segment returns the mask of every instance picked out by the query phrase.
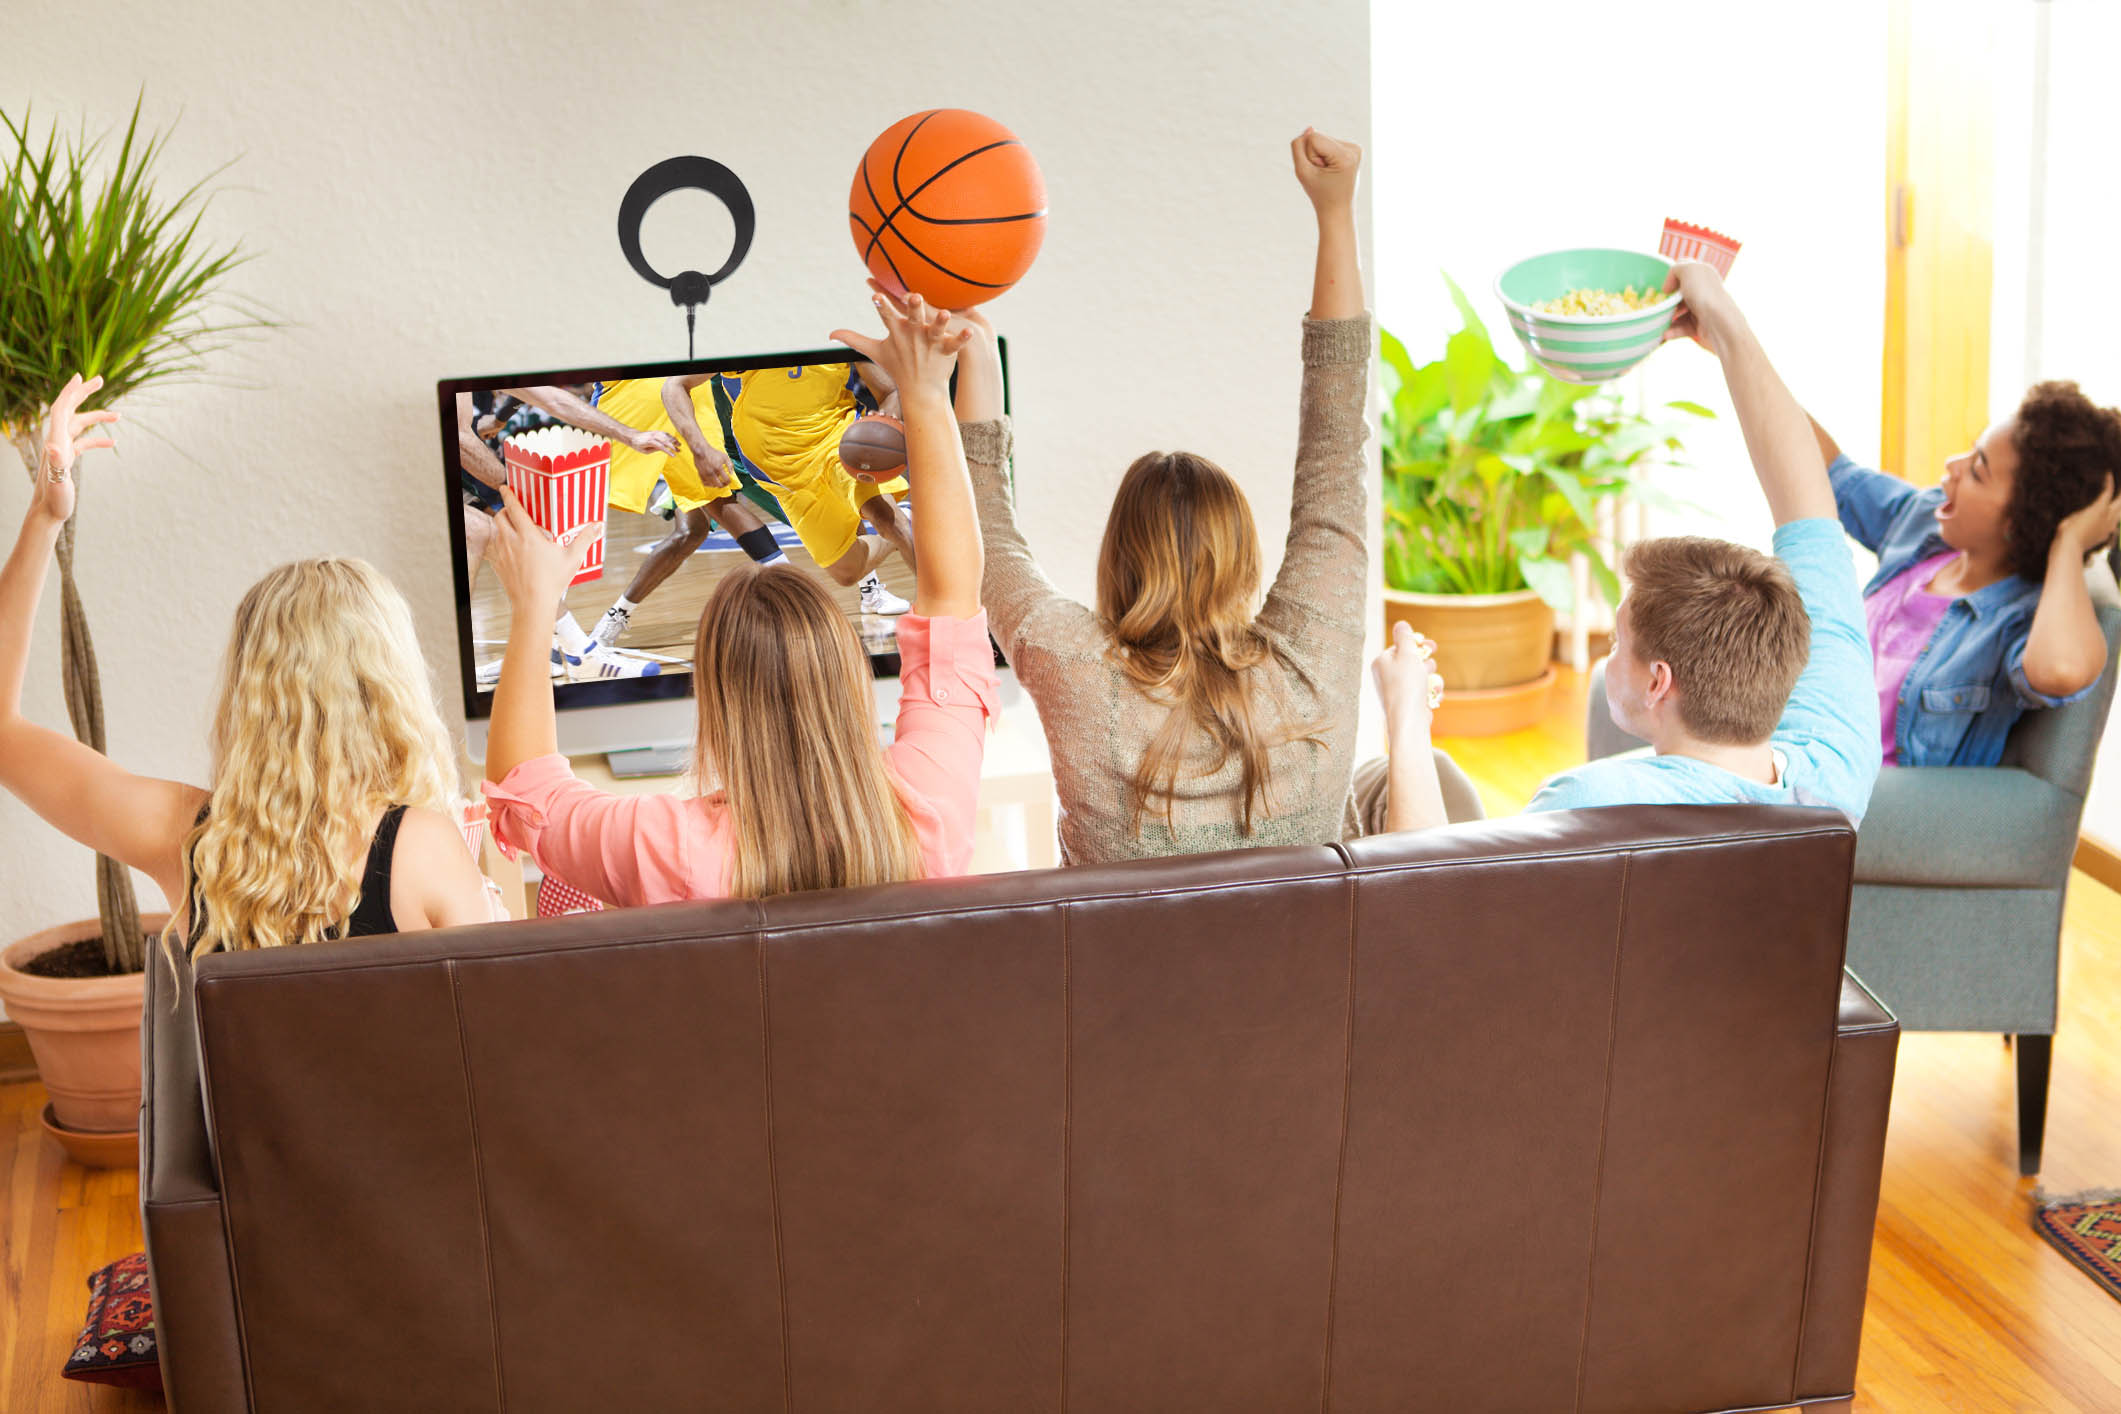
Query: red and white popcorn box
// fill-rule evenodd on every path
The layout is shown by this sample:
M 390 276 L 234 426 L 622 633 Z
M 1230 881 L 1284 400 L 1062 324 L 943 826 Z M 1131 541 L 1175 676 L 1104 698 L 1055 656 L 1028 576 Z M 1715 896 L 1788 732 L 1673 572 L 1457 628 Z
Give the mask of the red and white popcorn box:
M 1725 279 L 1742 245 L 1739 241 L 1709 229 L 1667 218 L 1664 224 L 1658 252 L 1675 261 L 1701 261 L 1712 265 Z
M 565 541 L 576 531 L 594 537 L 580 570 L 570 583 L 579 584 L 600 578 L 604 568 L 605 528 L 611 453 L 611 442 L 568 426 L 551 426 L 508 439 L 503 448 L 510 487 L 535 524 Z
M 587 912 L 603 911 L 606 906 L 603 902 L 547 873 L 540 879 L 536 901 L 536 916 L 542 918 Z
M 476 861 L 482 858 L 482 848 L 489 828 L 488 807 L 484 799 L 465 799 L 457 802 L 457 824 L 461 835 L 472 857 Z

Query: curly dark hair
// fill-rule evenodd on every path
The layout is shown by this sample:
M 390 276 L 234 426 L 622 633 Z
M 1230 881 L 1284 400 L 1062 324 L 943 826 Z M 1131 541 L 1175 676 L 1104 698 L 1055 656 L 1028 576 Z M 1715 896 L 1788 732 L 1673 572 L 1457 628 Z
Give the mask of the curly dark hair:
M 2063 519 L 2095 501 L 2105 490 L 2110 477 L 2121 477 L 2121 410 L 2096 406 L 2072 381 L 2044 381 L 2029 389 L 2017 410 L 2012 441 L 2019 460 L 2006 513 L 2007 557 L 2013 573 L 2037 583 L 2044 579 L 2056 528 Z

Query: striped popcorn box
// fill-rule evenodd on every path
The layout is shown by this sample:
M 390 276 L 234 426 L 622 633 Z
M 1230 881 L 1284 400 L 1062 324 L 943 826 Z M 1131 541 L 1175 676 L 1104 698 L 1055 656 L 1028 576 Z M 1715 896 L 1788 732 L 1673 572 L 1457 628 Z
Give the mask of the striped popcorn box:
M 504 444 L 509 485 L 535 524 L 562 539 L 579 530 L 594 537 L 573 585 L 599 579 L 603 573 L 605 528 L 611 449 L 609 441 L 566 426 L 551 426 L 511 438 Z
M 483 799 L 476 798 L 457 801 L 457 822 L 460 833 L 472 857 L 477 861 L 481 856 L 482 848 L 488 828 L 488 805 Z
M 542 918 L 587 912 L 602 911 L 607 907 L 604 903 L 547 873 L 539 882 L 536 904 L 536 916 Z
M 1668 218 L 1664 223 L 1658 252 L 1675 261 L 1702 261 L 1711 265 L 1726 279 L 1741 245 L 1739 241 L 1706 228 Z

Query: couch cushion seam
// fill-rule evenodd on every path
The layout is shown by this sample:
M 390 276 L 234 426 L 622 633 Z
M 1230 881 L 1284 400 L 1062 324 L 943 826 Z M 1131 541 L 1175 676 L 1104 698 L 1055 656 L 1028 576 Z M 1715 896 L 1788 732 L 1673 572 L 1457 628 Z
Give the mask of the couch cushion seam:
M 1590 1331 L 1595 1301 L 1595 1264 L 1606 1147 L 1609 1128 L 1614 1060 L 1617 1047 L 1622 967 L 1629 901 L 1629 882 L 1633 855 L 1631 851 L 1621 856 L 1621 871 L 1609 1007 L 1607 1054 L 1603 1073 L 1600 1122 L 1594 1167 L 1585 1275 L 1585 1306 L 1579 1347 L 1573 1408 L 1580 1412 L 1583 1407 Z
M 766 939 L 763 927 L 755 927 L 753 932 L 757 953 L 762 1055 L 763 1107 L 770 1209 L 772 1220 L 780 1321 L 784 1411 L 793 1409 L 789 1305 L 781 1201 L 778 1183 L 774 1122 L 770 997 Z
M 1357 942 L 1359 935 L 1359 881 L 1351 875 L 1347 881 L 1347 930 L 1346 993 L 1344 1025 L 1342 1102 L 1330 1239 L 1321 1396 L 1322 1414 L 1330 1412 L 1338 1268 L 1352 1102 L 1352 1060 L 1356 1016 Z
M 476 1109 L 475 1091 L 461 995 L 461 977 L 457 960 L 450 959 L 447 966 L 467 1105 L 467 1118 L 486 1291 L 488 1299 L 497 1409 L 506 1410 L 505 1377 L 490 1224 Z
M 1060 1353 L 1059 1408 L 1065 1414 L 1068 1405 L 1069 1309 L 1071 1270 L 1072 1205 L 1073 1078 L 1073 1020 L 1071 910 L 1066 903 L 1060 905 L 1062 984 L 1063 1053 L 1062 1172 L 1059 1338 Z

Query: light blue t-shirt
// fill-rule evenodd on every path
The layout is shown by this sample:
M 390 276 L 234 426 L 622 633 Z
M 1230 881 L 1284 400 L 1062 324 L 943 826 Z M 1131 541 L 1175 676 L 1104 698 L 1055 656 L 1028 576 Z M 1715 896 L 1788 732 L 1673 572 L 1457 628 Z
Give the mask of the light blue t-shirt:
M 1788 566 L 1810 618 L 1809 658 L 1770 740 L 1781 766 L 1777 785 L 1763 784 L 1693 758 L 1671 755 L 1632 755 L 1593 762 L 1550 779 L 1525 809 L 1529 812 L 1637 804 L 1789 804 L 1835 808 L 1859 824 L 1880 770 L 1882 755 L 1878 703 L 1861 599 L 1850 548 L 1838 521 L 1812 517 L 1779 526 L 1774 537 L 1775 554 Z

